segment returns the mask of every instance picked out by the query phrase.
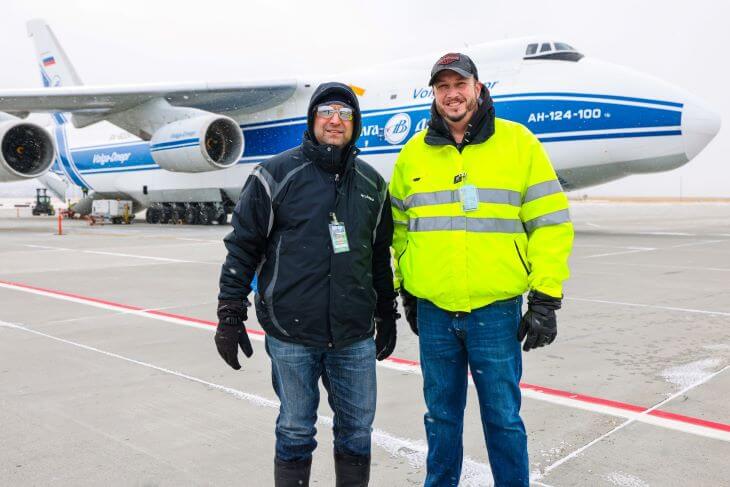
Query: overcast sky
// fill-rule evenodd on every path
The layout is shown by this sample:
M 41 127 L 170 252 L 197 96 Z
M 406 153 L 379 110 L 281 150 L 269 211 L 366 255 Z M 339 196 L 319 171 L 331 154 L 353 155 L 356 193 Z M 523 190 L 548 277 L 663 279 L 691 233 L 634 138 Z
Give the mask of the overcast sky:
M 609 2 L 528 0 L 430 1 L 409 2 L 393 0 L 349 1 L 239 1 L 205 0 L 201 1 L 127 0 L 114 2 L 58 0 L 11 0 L 3 2 L 0 18 L 0 89 L 39 87 L 40 80 L 31 39 L 26 36 L 25 21 L 40 16 L 50 24 L 85 84 L 134 83 L 205 80 L 213 81 L 287 77 L 305 73 L 327 73 L 499 39 L 536 35 L 570 43 L 584 54 L 637 69 L 677 85 L 704 99 L 722 115 L 724 126 L 713 142 L 695 160 L 673 172 L 626 178 L 613 183 L 580 191 L 590 195 L 680 196 L 680 187 L 684 196 L 730 196 L 730 61 L 727 53 L 730 42 L 730 9 L 728 2 L 713 0 L 678 1 L 642 0 L 613 0 Z

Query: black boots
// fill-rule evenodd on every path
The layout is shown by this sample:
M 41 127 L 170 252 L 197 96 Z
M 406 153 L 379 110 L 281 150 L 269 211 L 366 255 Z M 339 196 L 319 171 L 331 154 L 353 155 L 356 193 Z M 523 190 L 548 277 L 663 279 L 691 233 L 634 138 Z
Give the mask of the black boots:
M 335 451 L 334 455 L 335 461 L 336 487 L 367 487 L 369 482 L 370 468 L 370 456 L 356 456 L 338 452 Z
M 275 487 L 308 487 L 310 475 L 312 458 L 303 460 L 291 462 L 284 462 L 275 458 L 275 469 L 274 473 L 275 483 Z
M 369 482 L 370 466 L 370 456 L 356 456 L 343 453 L 334 452 L 335 463 L 336 487 L 367 487 Z M 293 462 L 286 462 L 276 459 L 274 475 L 275 481 L 275 487 L 308 487 L 310 475 L 312 458 Z

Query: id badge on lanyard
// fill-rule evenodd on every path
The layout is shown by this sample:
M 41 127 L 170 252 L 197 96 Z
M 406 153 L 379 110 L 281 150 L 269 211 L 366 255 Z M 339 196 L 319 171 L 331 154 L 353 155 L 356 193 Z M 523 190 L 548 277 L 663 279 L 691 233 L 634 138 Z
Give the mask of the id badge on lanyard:
M 350 250 L 345 226 L 343 222 L 338 222 L 335 214 L 330 212 L 331 221 L 329 224 L 329 229 L 333 250 L 335 254 L 347 252 Z
M 474 211 L 478 209 L 479 198 L 477 189 L 474 185 L 468 184 L 459 188 L 460 198 L 462 205 L 463 211 L 466 212 Z

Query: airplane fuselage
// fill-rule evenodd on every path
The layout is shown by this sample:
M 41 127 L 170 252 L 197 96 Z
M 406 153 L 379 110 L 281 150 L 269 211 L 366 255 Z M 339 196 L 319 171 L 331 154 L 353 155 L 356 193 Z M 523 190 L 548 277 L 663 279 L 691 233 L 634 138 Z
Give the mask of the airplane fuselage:
M 629 174 L 673 169 L 687 162 L 700 150 L 688 136 L 693 131 L 692 116 L 698 112 L 699 102 L 683 91 L 654 78 L 617 66 L 586 58 L 576 62 L 547 59 L 521 59 L 524 44 L 504 44 L 494 51 L 486 45 L 466 51 L 480 68 L 480 80 L 489 88 L 494 101 L 497 116 L 526 125 L 542 141 L 565 188 L 570 190 L 607 182 Z M 105 121 L 78 130 L 58 116 L 54 130 L 60 155 L 53 171 L 63 174 L 73 183 L 105 197 L 133 198 L 141 207 L 156 202 L 207 201 L 212 192 L 222 190 L 233 202 L 254 165 L 300 143 L 306 124 L 306 110 L 312 93 L 320 81 L 340 80 L 361 88 L 362 130 L 358 143 L 362 156 L 388 179 L 399 150 L 417 132 L 427 127 L 433 95 L 430 87 L 426 86 L 429 63 L 422 57 L 390 66 L 342 74 L 320 79 L 299 78 L 298 88 L 290 99 L 272 109 L 255 113 L 228 113 L 240 125 L 244 138 L 244 151 L 239 163 L 228 169 L 198 173 L 170 172 L 160 168 L 153 160 L 148 143 Z M 191 143 L 183 137 L 178 144 Z

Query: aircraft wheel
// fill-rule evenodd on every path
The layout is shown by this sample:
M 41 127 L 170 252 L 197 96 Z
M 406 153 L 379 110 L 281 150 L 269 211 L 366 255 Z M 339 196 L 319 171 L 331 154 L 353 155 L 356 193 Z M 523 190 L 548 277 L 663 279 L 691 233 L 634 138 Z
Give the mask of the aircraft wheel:
M 206 205 L 200 205 L 198 208 L 198 215 L 197 220 L 199 224 L 204 225 L 208 225 L 211 223 L 208 212 L 205 206 Z
M 213 223 L 216 219 L 217 215 L 217 213 L 216 209 L 212 206 L 206 205 L 205 210 L 207 218 L 207 223 L 205 224 L 209 225 Z
M 199 212 L 199 210 L 196 204 L 189 204 L 185 210 L 185 216 L 184 220 L 186 224 L 193 225 L 197 223 Z
M 172 208 L 166 205 L 161 207 L 160 223 L 165 224 L 166 224 L 171 221 L 172 213 Z
M 146 218 L 149 224 L 156 224 L 160 223 L 161 212 L 159 208 L 159 207 L 154 206 L 147 208 L 147 214 Z
M 173 205 L 171 209 L 171 223 L 173 224 L 177 224 L 183 220 L 185 213 L 183 208 L 178 205 Z

